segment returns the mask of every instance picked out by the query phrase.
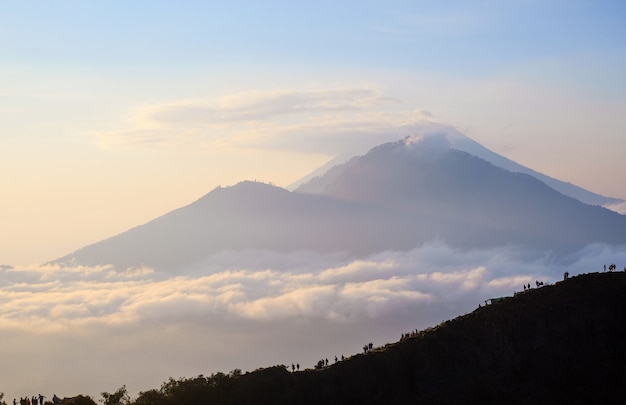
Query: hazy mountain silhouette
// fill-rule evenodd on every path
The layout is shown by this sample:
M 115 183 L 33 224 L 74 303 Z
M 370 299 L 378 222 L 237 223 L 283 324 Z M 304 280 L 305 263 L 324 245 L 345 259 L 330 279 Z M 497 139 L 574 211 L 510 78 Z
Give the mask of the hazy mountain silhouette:
M 402 214 L 404 221 L 422 229 L 430 228 L 431 232 L 452 245 L 464 247 L 476 247 L 510 243 L 555 250 L 576 248 L 591 242 L 622 244 L 626 241 L 626 217 L 598 206 L 587 205 L 576 199 L 563 195 L 532 176 L 503 169 L 468 153 L 451 148 L 448 137 L 435 135 L 415 140 L 411 138 L 378 146 L 362 157 L 356 157 L 299 187 L 296 191 L 385 207 L 389 210 Z M 398 231 L 415 232 L 409 227 L 400 227 Z
M 325 197 L 293 193 L 278 187 L 256 182 L 245 181 L 231 187 L 217 188 L 195 202 L 121 234 L 81 249 L 56 261 L 90 265 L 109 264 L 124 267 L 145 265 L 159 269 L 175 269 L 198 262 L 213 253 L 225 250 L 260 249 L 279 251 L 307 250 L 329 252 L 344 249 L 364 253 L 374 247 L 350 242 L 350 236 L 358 222 L 367 225 L 367 219 L 379 216 L 375 208 Z
M 442 147 L 463 151 L 483 159 L 496 166 L 512 172 L 528 174 L 538 179 L 563 194 L 577 199 L 591 205 L 610 206 L 626 202 L 620 199 L 604 196 L 584 189 L 571 183 L 562 181 L 551 177 L 519 164 L 507 158 L 492 151 L 453 128 L 438 124 L 432 124 L 417 131 L 424 134 L 408 137 L 404 142 L 414 143 L 424 139 L 431 142 L 433 138 L 437 138 Z M 343 155 L 335 158 L 303 178 L 295 182 L 288 187 L 289 190 L 294 190 L 316 177 L 320 177 L 327 173 L 333 167 L 348 161 L 349 157 Z
M 479 248 L 514 244 L 530 248 L 565 253 L 591 243 L 626 244 L 626 217 L 601 207 L 588 205 L 558 192 L 530 175 L 508 171 L 468 153 L 451 148 L 447 136 L 430 136 L 419 140 L 411 138 L 378 146 L 365 155 L 331 169 L 323 176 L 314 178 L 293 192 L 262 183 L 243 182 L 231 187 L 216 189 L 193 203 L 119 235 L 86 247 L 57 260 L 87 265 L 112 264 L 122 267 L 145 265 L 163 270 L 175 270 L 201 261 L 211 254 L 225 250 L 259 249 L 285 252 L 303 250 L 325 253 L 342 252 L 356 256 L 387 250 L 408 250 L 437 238 L 456 248 Z

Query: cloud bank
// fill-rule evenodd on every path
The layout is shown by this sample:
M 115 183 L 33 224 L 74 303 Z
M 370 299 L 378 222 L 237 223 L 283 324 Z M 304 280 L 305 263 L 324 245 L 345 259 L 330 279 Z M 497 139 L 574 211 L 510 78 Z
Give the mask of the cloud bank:
M 89 267 L 44 266 L 24 268 L 4 266 L 0 270 L 0 339 L 5 349 L 0 359 L 5 366 L 1 380 L 16 391 L 4 391 L 10 396 L 24 395 L 32 389 L 69 396 L 80 392 L 98 397 L 101 391 L 112 391 L 125 383 L 133 392 L 157 387 L 170 376 L 177 378 L 233 369 L 253 370 L 258 367 L 295 362 L 311 368 L 319 358 L 355 354 L 365 342 L 373 341 L 377 345 L 397 340 L 404 331 L 424 328 L 473 310 L 487 298 L 509 295 L 538 280 L 554 284 L 566 270 L 572 275 L 602 270 L 604 264 L 616 263 L 620 270 L 626 263 L 626 249 L 593 244 L 557 263 L 549 253 L 521 251 L 515 248 L 486 250 L 458 251 L 439 243 L 433 243 L 407 252 L 385 252 L 359 260 L 348 260 L 335 256 L 320 256 L 307 252 L 284 254 L 269 252 L 223 252 L 207 260 L 206 264 L 187 269 L 182 276 L 171 277 L 147 268 L 116 270 L 112 266 Z M 58 364 L 64 364 L 62 376 L 58 372 Z

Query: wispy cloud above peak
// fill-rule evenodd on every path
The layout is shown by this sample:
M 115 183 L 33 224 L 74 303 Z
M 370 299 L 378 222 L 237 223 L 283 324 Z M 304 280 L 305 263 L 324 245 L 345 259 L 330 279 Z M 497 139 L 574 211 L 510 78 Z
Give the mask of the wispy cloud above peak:
M 144 120 L 168 126 L 191 125 L 215 125 L 221 123 L 237 123 L 263 121 L 290 115 L 314 115 L 328 113 L 339 113 L 360 110 L 373 106 L 391 102 L 398 103 L 397 99 L 380 95 L 374 90 L 359 88 L 349 89 L 339 89 L 308 91 L 251 91 L 229 95 L 216 100 L 190 101 L 152 106 L 142 111 Z
M 347 87 L 316 90 L 286 90 L 264 91 L 254 90 L 226 95 L 219 98 L 188 100 L 140 106 L 135 112 L 130 122 L 131 128 L 105 132 L 97 134 L 99 145 L 105 148 L 130 147 L 189 142 L 216 145 L 220 142 L 227 142 L 232 147 L 251 147 L 291 149 L 303 152 L 319 153 L 321 148 L 328 153 L 336 153 L 334 145 L 353 141 L 355 136 L 390 130 L 402 126 L 403 122 L 431 118 L 430 113 L 419 110 L 412 115 L 400 98 L 385 94 L 378 89 L 366 87 Z M 319 143 L 319 138 L 337 137 L 337 141 Z M 310 138 L 315 138 L 318 142 L 310 142 Z M 314 143 L 316 148 L 308 149 Z

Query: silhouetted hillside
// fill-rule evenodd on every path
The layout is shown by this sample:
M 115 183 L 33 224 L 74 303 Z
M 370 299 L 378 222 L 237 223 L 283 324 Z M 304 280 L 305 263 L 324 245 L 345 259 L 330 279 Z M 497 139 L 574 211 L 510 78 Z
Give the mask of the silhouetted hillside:
M 166 382 L 161 388 L 141 393 L 134 404 L 178 404 L 187 403 L 210 404 L 392 404 L 416 403 L 433 404 L 481 403 L 540 404 L 549 403 L 623 403 L 626 391 L 626 272 L 581 275 L 556 284 L 533 289 L 489 305 L 425 331 L 416 332 L 410 337 L 363 354 L 358 354 L 325 368 L 292 373 L 281 365 L 241 375 L 237 372 Z

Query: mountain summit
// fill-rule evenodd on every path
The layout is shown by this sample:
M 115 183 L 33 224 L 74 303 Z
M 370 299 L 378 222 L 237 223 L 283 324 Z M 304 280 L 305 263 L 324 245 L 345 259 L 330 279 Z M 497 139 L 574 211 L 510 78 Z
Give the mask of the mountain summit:
M 451 244 L 463 247 L 481 247 L 506 243 L 558 250 L 579 247 L 591 242 L 623 243 L 626 239 L 626 217 L 597 206 L 592 206 L 558 192 L 533 176 L 500 168 L 479 157 L 453 147 L 460 144 L 467 146 L 476 144 L 462 135 L 438 134 L 420 138 L 407 138 L 403 140 L 378 146 L 362 157 L 357 157 L 342 165 L 336 166 L 320 177 L 315 178 L 300 187 L 296 191 L 361 203 L 374 204 L 398 213 L 407 226 L 398 228 L 414 235 L 430 228 L 430 236 L 440 238 Z
M 465 249 L 512 245 L 564 254 L 592 243 L 626 244 L 626 217 L 601 207 L 589 205 L 559 192 L 533 176 L 504 169 L 454 146 L 477 147 L 463 135 L 438 134 L 421 138 L 409 138 L 375 147 L 366 154 L 334 167 L 322 176 L 314 178 L 293 192 L 269 185 L 253 182 L 243 182 L 231 187 L 216 189 L 193 203 L 119 235 L 86 247 L 58 260 L 78 264 L 113 264 L 120 267 L 147 266 L 160 270 L 175 271 L 197 264 L 219 251 L 260 250 L 283 252 L 302 251 L 345 254 L 356 258 L 387 250 L 410 250 L 432 240 L 440 240 L 453 247 Z
M 408 149 L 414 148 L 419 149 L 429 148 L 433 153 L 436 149 L 440 153 L 451 149 L 461 151 L 480 158 L 496 166 L 514 173 L 524 173 L 536 178 L 557 191 L 565 195 L 576 199 L 587 204 L 594 205 L 608 206 L 625 203 L 626 201 L 620 199 L 604 196 L 584 189 L 570 183 L 561 181 L 528 168 L 490 150 L 453 128 L 447 126 L 431 124 L 433 125 L 424 130 L 418 135 L 408 136 L 401 141 Z M 313 177 L 319 177 L 336 165 L 329 167 L 324 166 L 315 171 L 315 176 L 311 175 L 306 177 L 308 183 Z M 298 182 L 300 188 L 305 182 Z M 307 188 L 302 186 L 301 191 Z M 346 163 L 346 159 L 341 163 Z

